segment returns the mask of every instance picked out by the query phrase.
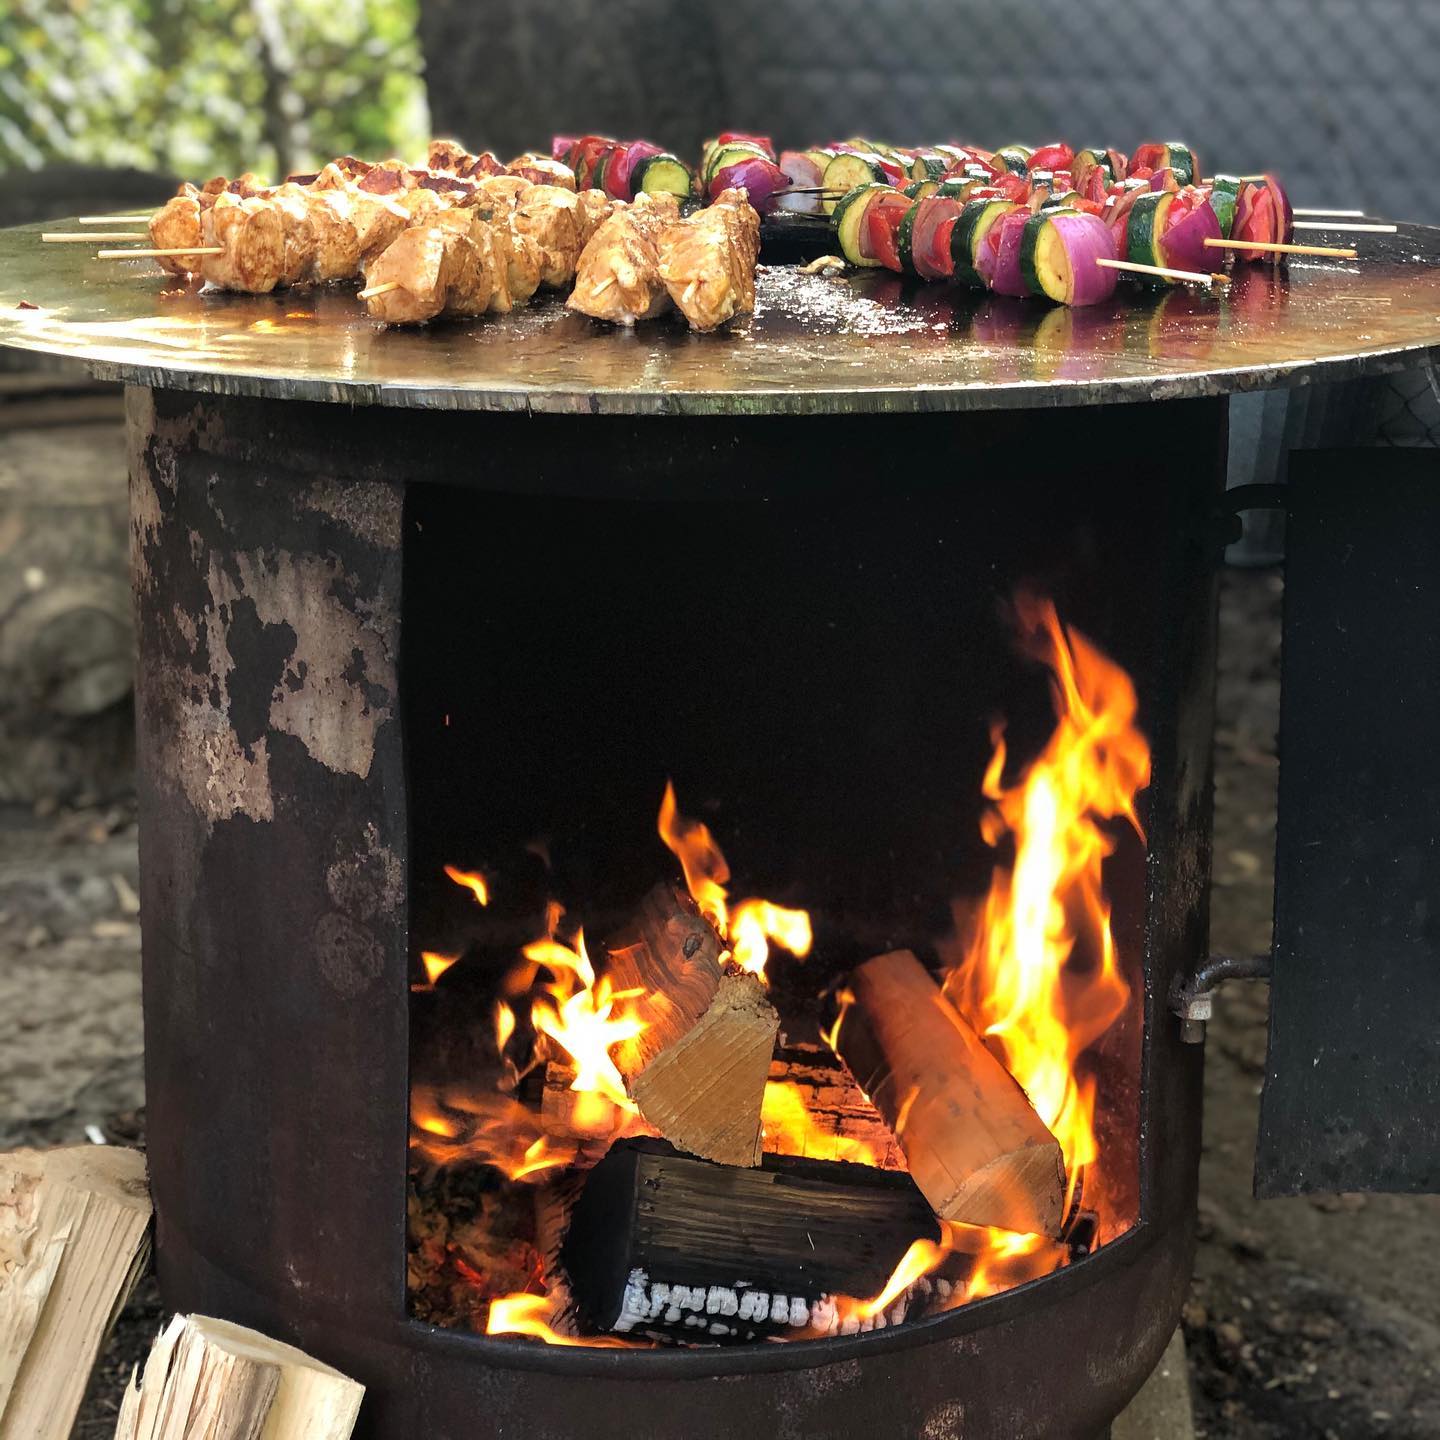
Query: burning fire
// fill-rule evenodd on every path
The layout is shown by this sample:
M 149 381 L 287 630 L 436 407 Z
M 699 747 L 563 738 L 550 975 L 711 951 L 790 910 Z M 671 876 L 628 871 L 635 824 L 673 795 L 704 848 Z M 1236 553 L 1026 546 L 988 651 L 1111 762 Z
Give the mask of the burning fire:
M 729 946 L 733 962 L 764 980 L 771 941 L 801 959 L 808 954 L 814 941 L 808 911 L 786 908 L 761 899 L 740 900 L 731 913 L 726 887 L 730 874 L 728 863 L 705 823 L 681 815 L 672 781 L 667 781 L 658 816 L 658 833 L 666 845 L 680 861 L 688 890 L 703 914 Z
M 1045 749 L 1011 785 L 1003 783 L 1007 749 L 998 733 L 982 789 L 994 805 L 982 822 L 982 835 L 993 848 L 1013 837 L 1014 862 L 997 870 L 960 962 L 945 979 L 945 994 L 992 1043 L 1060 1145 L 1066 1163 L 1066 1215 L 1081 1193 L 1099 1192 L 1084 1180 L 1100 1159 L 1094 1125 L 1095 1081 L 1082 1070 L 1082 1055 L 1125 1011 L 1131 991 L 1120 973 L 1102 881 L 1103 862 L 1115 847 L 1103 825 L 1123 818 L 1144 838 L 1133 802 L 1150 777 L 1149 746 L 1134 724 L 1138 701 L 1128 675 L 1077 632 L 1062 625 L 1051 602 L 1026 599 L 1017 606 L 1031 651 L 1050 669 L 1057 724 Z M 1012 1287 L 1064 1263 L 1068 1250 L 1044 1237 L 981 1227 L 950 1225 L 940 1246 L 917 1242 L 880 1295 L 861 1305 L 859 1314 L 875 1315 L 953 1250 L 973 1256 L 968 1279 L 951 1297 L 955 1305 Z M 833 1045 L 848 1006 L 842 994 L 840 1013 L 827 1039 Z
M 450 969 L 460 958 L 459 954 L 449 955 L 422 949 L 421 960 L 427 976 L 428 983 L 432 987 L 446 971 Z
M 1017 607 L 1027 646 L 1050 671 L 1056 724 L 1043 752 L 1007 784 L 1007 746 L 998 732 L 982 786 L 990 805 L 981 832 L 992 849 L 1013 848 L 1013 859 L 997 864 L 982 908 L 958 938 L 944 993 L 996 1050 L 1062 1148 L 1067 1176 L 1066 1216 L 1082 1204 L 1100 1211 L 1101 1233 L 1113 1233 L 1124 1217 L 1110 1216 L 1095 1127 L 1096 1082 L 1085 1053 L 1125 1013 L 1131 993 L 1119 966 L 1101 874 L 1120 820 L 1142 835 L 1134 798 L 1149 781 L 1149 747 L 1135 725 L 1138 701 L 1130 678 L 1082 635 L 1064 626 L 1048 601 L 1022 600 Z M 639 1121 L 612 1052 L 645 1028 L 633 1004 L 639 992 L 614 990 L 608 975 L 597 975 L 578 929 L 569 944 L 559 938 L 559 906 L 549 913 L 545 938 L 531 942 L 503 988 L 512 998 L 529 991 L 537 1060 L 556 1059 L 573 1067 L 572 1088 L 597 1109 Z M 1063 1241 L 974 1226 L 943 1224 L 940 1240 L 913 1243 L 880 1293 L 869 1299 L 835 1297 L 837 1313 L 866 1327 L 891 1311 L 914 1283 L 946 1263 L 951 1307 L 1005 1289 L 1065 1264 L 1071 1252 Z M 461 1097 L 417 1087 L 413 1098 L 412 1144 L 440 1164 L 462 1158 L 494 1165 L 511 1179 L 532 1181 L 572 1162 L 576 1146 L 543 1134 L 536 1114 L 503 1094 Z M 728 945 L 733 961 L 762 978 L 772 943 L 802 958 L 813 942 L 809 914 L 753 898 L 730 904 L 728 863 L 706 824 L 681 815 L 673 784 L 667 783 L 658 816 L 658 833 L 682 865 L 688 891 Z M 762 1116 L 768 1150 L 879 1165 L 873 1145 L 831 1132 L 809 1111 L 801 1087 L 774 1081 L 766 1086 Z M 486 1333 L 527 1335 L 558 1345 L 625 1343 L 602 1338 L 579 1341 L 557 1332 L 554 1302 L 547 1296 L 519 1292 L 492 1301 Z M 516 1013 L 502 999 L 493 1014 L 499 1052 L 516 1033 Z M 485 877 L 446 866 L 446 875 L 487 904 Z M 838 1015 L 826 1039 L 833 1048 L 853 996 L 841 990 Z M 424 952 L 431 984 L 454 959 Z M 895 1129 L 903 1134 L 908 1109 L 903 1105 Z
M 1080 1057 L 1125 1011 L 1130 989 L 1119 971 L 1102 879 L 1102 863 L 1116 846 L 1103 824 L 1123 818 L 1143 837 L 1134 806 L 1135 796 L 1149 782 L 1150 758 L 1145 739 L 1135 727 L 1136 695 L 1128 675 L 1081 635 L 1063 627 L 1049 601 L 1026 600 L 1019 613 L 1035 653 L 1050 668 L 1058 723 L 1043 753 L 1008 788 L 1003 782 L 1006 748 L 999 736 L 983 789 L 994 805 L 981 829 L 991 847 L 1013 835 L 1016 855 L 1010 870 L 998 868 L 963 962 L 946 978 L 946 993 L 979 1030 L 998 1046 L 1003 1060 L 1061 1146 L 1072 1195 L 1086 1168 L 1097 1162 L 1093 1078 L 1077 1073 Z
M 835 1133 L 822 1127 L 807 1107 L 801 1089 L 792 1082 L 768 1081 L 765 1088 L 762 1107 L 762 1123 L 765 1149 L 772 1153 L 802 1156 L 815 1159 L 844 1161 L 877 1167 L 882 1163 L 873 1145 L 867 1142 Z
M 609 1052 L 612 1047 L 639 1036 L 646 1024 L 624 1002 L 633 1000 L 640 992 L 635 990 L 613 990 L 608 975 L 597 979 L 580 930 L 573 950 L 552 937 L 525 946 L 525 959 L 550 971 L 552 978 L 544 987 L 550 998 L 536 998 L 530 1016 L 537 1033 L 549 1037 L 576 1068 L 571 1090 L 594 1095 L 631 1114 L 637 1109 L 626 1091 L 624 1080 Z
M 489 897 L 488 883 L 485 876 L 479 872 L 468 872 L 448 864 L 443 867 L 445 875 L 458 885 L 470 890 L 477 903 L 483 906 L 487 905 Z
M 470 1092 L 415 1085 L 411 1097 L 411 1146 L 433 1164 L 450 1165 L 462 1161 L 492 1166 L 512 1181 L 527 1181 L 570 1164 L 577 1152 L 574 1144 L 557 1140 L 542 1133 L 537 1116 L 523 1105 L 497 1092 Z

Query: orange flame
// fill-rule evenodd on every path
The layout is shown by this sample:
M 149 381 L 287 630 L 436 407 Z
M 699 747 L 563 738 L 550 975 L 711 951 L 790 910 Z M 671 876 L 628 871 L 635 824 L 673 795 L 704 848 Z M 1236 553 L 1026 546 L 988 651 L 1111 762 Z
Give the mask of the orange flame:
M 547 1344 L 561 1346 L 600 1346 L 612 1348 L 633 1348 L 625 1342 L 609 1337 L 573 1338 L 557 1332 L 550 1323 L 555 1318 L 554 1303 L 550 1297 L 520 1292 L 495 1298 L 490 1302 L 485 1333 L 492 1335 L 525 1335 L 540 1339 Z
M 614 991 L 608 976 L 596 978 L 580 931 L 573 950 L 552 937 L 528 944 L 523 951 L 526 960 L 549 970 L 553 978 L 544 987 L 551 999 L 538 998 L 532 1003 L 531 1018 L 537 1033 L 547 1036 L 563 1051 L 576 1070 L 570 1089 L 581 1092 L 595 1092 L 619 1108 L 632 1112 L 637 1108 L 627 1094 L 623 1078 L 611 1056 L 610 1048 L 639 1036 L 646 1025 L 631 1008 L 620 1004 L 641 993 L 633 990 Z
M 477 903 L 483 906 L 488 904 L 489 892 L 486 877 L 479 872 L 467 872 L 448 864 L 443 867 L 445 875 L 458 885 L 469 889 Z
M 688 890 L 703 914 L 729 946 L 732 960 L 743 969 L 764 980 L 771 942 L 802 959 L 814 944 L 809 912 L 786 908 L 762 899 L 740 900 L 731 914 L 726 883 L 730 878 L 729 864 L 705 823 L 681 815 L 672 781 L 667 781 L 660 807 L 657 825 L 659 836 L 680 861 Z
M 422 951 L 420 957 L 429 982 L 432 987 L 446 971 L 450 969 L 460 958 L 459 954 L 449 955 L 431 951 Z
M 762 1123 L 765 1149 L 770 1152 L 826 1160 L 837 1160 L 879 1167 L 881 1162 L 874 1146 L 865 1141 L 839 1134 L 823 1127 L 808 1109 L 801 1089 L 792 1082 L 767 1081 L 762 1102 Z
M 884 1312 L 916 1281 L 936 1268 L 950 1251 L 950 1245 L 922 1239 L 913 1242 L 901 1259 L 886 1285 L 879 1294 L 870 1300 L 854 1304 L 852 1313 L 861 1319 L 872 1318 Z M 845 1305 L 841 1310 L 849 1310 L 851 1306 Z
M 502 1000 L 496 1002 L 494 1012 L 495 1022 L 496 1053 L 503 1052 L 516 1027 L 516 1019 L 514 1010 Z
M 443 1090 L 433 1086 L 415 1085 L 411 1095 L 411 1145 L 430 1162 L 444 1166 L 462 1161 L 492 1166 L 513 1181 L 526 1180 L 572 1163 L 576 1149 L 573 1143 L 559 1142 L 541 1132 L 538 1116 L 519 1103 L 498 1093 Z
M 1149 749 L 1134 723 L 1138 701 L 1128 675 L 1080 634 L 1063 626 L 1049 601 L 1023 600 L 1018 607 L 1036 654 L 1051 669 L 1057 724 L 1045 749 L 1012 786 L 1004 785 L 1005 745 L 998 735 L 983 791 L 994 803 L 981 828 L 992 847 L 1012 835 L 1016 854 L 1010 869 L 997 869 L 963 961 L 946 979 L 946 994 L 993 1043 L 1062 1148 L 1071 1193 L 1099 1154 L 1094 1129 L 1095 1083 L 1078 1066 L 1084 1051 L 1124 1013 L 1130 992 L 1118 966 L 1102 879 L 1102 864 L 1116 846 L 1102 824 L 1122 817 L 1140 833 L 1135 794 L 1149 782 Z M 1004 1241 L 1007 1257 L 1042 1244 L 1033 1237 Z

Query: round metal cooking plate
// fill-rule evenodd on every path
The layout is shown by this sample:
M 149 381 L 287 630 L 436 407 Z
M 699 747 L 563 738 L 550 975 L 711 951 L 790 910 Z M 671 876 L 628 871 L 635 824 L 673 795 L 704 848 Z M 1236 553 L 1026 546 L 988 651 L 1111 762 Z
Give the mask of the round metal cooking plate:
M 756 314 L 712 335 L 694 335 L 676 316 L 623 330 L 566 311 L 558 295 L 544 295 L 511 316 L 384 331 L 368 319 L 349 287 L 283 291 L 262 297 L 208 292 L 163 274 L 152 261 L 97 261 L 87 245 L 43 245 L 39 225 L 0 231 L 0 344 L 76 358 L 100 378 L 210 393 L 428 408 L 630 414 L 762 414 L 906 412 L 1061 406 L 1211 395 L 1393 371 L 1418 365 L 1440 354 L 1440 229 L 1403 224 L 1396 235 L 1306 234 L 1319 243 L 1357 242 L 1358 261 L 1297 259 L 1284 269 L 1239 264 L 1228 289 L 1212 294 L 1186 288 L 1147 292 L 1129 286 L 1110 304 L 1076 310 L 902 279 L 883 271 L 826 279 L 783 267 L 761 268 Z

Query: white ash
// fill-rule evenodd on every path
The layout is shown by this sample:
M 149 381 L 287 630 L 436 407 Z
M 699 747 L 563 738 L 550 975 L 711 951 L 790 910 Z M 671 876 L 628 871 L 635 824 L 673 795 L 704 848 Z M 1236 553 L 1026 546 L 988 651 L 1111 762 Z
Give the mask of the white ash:
M 810 1326 L 817 1311 L 805 1297 L 794 1297 L 741 1287 L 671 1285 L 662 1281 L 652 1281 L 644 1270 L 636 1267 L 627 1278 L 620 1314 L 611 1329 L 622 1334 L 656 1320 L 666 1325 L 702 1329 L 717 1336 L 735 1332 L 738 1327 L 724 1325 L 721 1320 L 733 1317 L 754 1324 L 766 1323 L 800 1331 Z

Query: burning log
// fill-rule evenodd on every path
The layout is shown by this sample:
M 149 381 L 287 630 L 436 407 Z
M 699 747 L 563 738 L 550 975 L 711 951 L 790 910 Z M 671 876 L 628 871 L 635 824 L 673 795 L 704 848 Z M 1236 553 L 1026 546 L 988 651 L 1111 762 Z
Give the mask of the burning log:
M 853 972 L 849 983 L 854 999 L 838 1025 L 837 1048 L 844 1062 L 899 1139 L 915 1182 L 942 1219 L 1058 1237 L 1063 1223 L 1065 1181 L 1062 1149 L 1032 1108 L 1020 1086 L 943 995 L 929 974 L 910 951 L 896 951 L 867 961 Z
M 751 1166 L 759 1164 L 761 1116 L 765 1085 L 780 1021 L 755 974 L 728 972 L 721 963 L 722 941 L 689 896 L 670 885 L 660 885 L 644 898 L 625 933 L 609 947 L 610 977 L 615 990 L 638 990 L 635 1008 L 647 1028 L 616 1051 L 615 1060 L 644 1119 L 683 1151 L 725 1164 Z
M 151 1208 L 143 1156 L 134 1150 L 104 1145 L 44 1151 L 21 1150 L 0 1156 L 0 1437 L 11 1440 L 59 1440 L 69 1435 L 102 1342 L 148 1261 Z
M 829 1047 L 818 1043 L 792 1042 L 783 1044 L 772 1059 L 764 1106 L 764 1148 L 769 1153 L 790 1154 L 812 1159 L 853 1161 L 889 1170 L 906 1170 L 904 1155 L 885 1121 Z
M 767 1155 L 759 1168 L 723 1166 L 680 1154 L 663 1142 L 643 1139 L 619 1142 L 587 1178 L 562 1248 L 562 1261 L 580 1316 L 595 1330 L 674 1340 L 732 1343 L 828 1326 L 828 1296 L 877 1294 L 915 1239 L 938 1240 L 940 1232 L 930 1206 L 906 1175 L 855 1165 Z

